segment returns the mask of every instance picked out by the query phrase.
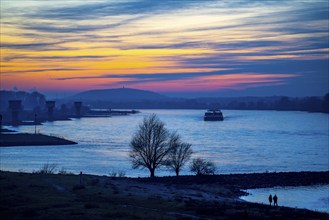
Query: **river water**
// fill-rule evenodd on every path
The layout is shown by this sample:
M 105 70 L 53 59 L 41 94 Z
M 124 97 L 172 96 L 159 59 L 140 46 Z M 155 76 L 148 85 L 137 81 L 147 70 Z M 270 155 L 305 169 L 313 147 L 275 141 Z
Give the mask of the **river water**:
M 315 186 L 291 187 L 283 187 L 265 188 L 245 190 L 251 195 L 241 197 L 241 199 L 251 202 L 261 203 L 265 204 L 269 204 L 268 199 L 269 195 L 272 194 L 272 196 L 277 195 L 278 197 L 278 206 L 284 206 L 302 208 L 306 208 L 311 210 L 325 212 L 329 213 L 329 185 L 319 185 Z
M 0 170 L 29 172 L 40 169 L 46 163 L 54 163 L 59 168 L 75 173 L 83 172 L 92 174 L 105 175 L 115 172 L 123 172 L 130 177 L 144 177 L 149 175 L 148 170 L 133 170 L 128 157 L 129 145 L 131 138 L 144 117 L 154 113 L 164 122 L 170 131 L 177 131 L 184 141 L 191 143 L 194 152 L 193 157 L 202 157 L 213 161 L 217 167 L 217 173 L 242 173 L 292 171 L 329 171 L 329 115 L 318 113 L 274 111 L 244 111 L 230 110 L 222 111 L 226 120 L 218 122 L 203 122 L 203 110 L 142 110 L 140 114 L 102 118 L 83 118 L 70 121 L 61 121 L 49 122 L 37 127 L 37 132 L 60 136 L 78 142 L 78 145 L 58 146 L 37 146 L 0 148 Z M 312 187 L 307 189 L 301 188 L 294 191 L 289 188 L 251 190 L 252 195 L 245 198 L 250 201 L 266 203 L 269 192 L 277 193 L 279 197 L 279 204 L 288 206 L 314 209 L 323 211 L 322 206 L 327 207 L 329 198 L 328 187 L 320 189 Z M 157 176 L 175 175 L 163 167 L 155 172 Z M 22 126 L 15 129 L 21 132 L 34 132 L 34 126 Z M 186 165 L 180 174 L 184 175 L 191 175 Z M 319 195 L 314 198 L 310 196 L 305 197 L 303 191 L 312 192 L 308 195 Z M 296 202 L 291 202 L 288 198 L 295 198 Z
M 329 115 L 319 113 L 268 111 L 235 111 L 231 110 L 223 111 L 225 120 L 217 122 L 203 121 L 204 110 L 142 110 L 140 114 L 102 118 L 83 118 L 70 121 L 62 121 L 48 122 L 36 128 L 39 133 L 52 134 L 78 142 L 78 145 L 58 146 L 37 146 L 0 148 L 0 169 L 14 171 L 23 170 L 28 172 L 38 169 L 45 163 L 56 163 L 59 167 L 75 173 L 82 171 L 86 173 L 106 175 L 112 172 L 124 171 L 127 176 L 135 177 L 140 176 L 148 176 L 148 170 L 132 170 L 128 155 L 130 141 L 139 124 L 145 116 L 156 113 L 170 131 L 177 131 L 184 141 L 191 143 L 194 152 L 193 157 L 204 157 L 216 163 L 218 173 L 239 173 L 293 171 L 324 171 L 329 169 L 329 149 L 328 145 L 329 129 Z M 15 129 L 21 132 L 34 132 L 34 126 L 21 126 Z M 175 174 L 164 168 L 156 171 L 156 175 L 161 176 Z M 183 169 L 182 174 L 191 174 L 187 166 Z

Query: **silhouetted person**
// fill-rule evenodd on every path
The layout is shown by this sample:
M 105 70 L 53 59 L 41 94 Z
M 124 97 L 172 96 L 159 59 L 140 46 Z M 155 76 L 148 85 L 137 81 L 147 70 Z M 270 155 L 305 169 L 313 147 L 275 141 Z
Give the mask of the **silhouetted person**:
M 277 201 L 278 203 L 278 199 L 277 195 L 274 195 L 273 199 L 274 203 L 274 206 L 278 206 L 278 204 Z
M 270 205 L 271 207 L 272 199 L 272 195 L 270 194 L 268 198 Z

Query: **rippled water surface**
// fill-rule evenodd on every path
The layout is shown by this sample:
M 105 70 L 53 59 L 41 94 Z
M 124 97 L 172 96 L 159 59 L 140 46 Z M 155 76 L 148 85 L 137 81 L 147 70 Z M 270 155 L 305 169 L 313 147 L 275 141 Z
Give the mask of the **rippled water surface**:
M 148 176 L 148 170 L 133 170 L 128 158 L 129 144 L 131 138 L 144 116 L 155 113 L 165 122 L 168 129 L 179 133 L 185 141 L 191 143 L 195 157 L 199 156 L 207 158 L 215 162 L 217 167 L 217 173 L 244 173 L 274 171 L 319 171 L 328 170 L 329 165 L 328 130 L 328 122 L 329 118 L 327 114 L 301 112 L 255 111 L 223 111 L 226 120 L 219 122 L 207 122 L 203 121 L 204 110 L 142 110 L 141 114 L 103 118 L 90 118 L 74 119 L 70 121 L 63 121 L 49 122 L 37 127 L 38 131 L 45 134 L 53 134 L 65 137 L 79 143 L 78 145 L 62 146 L 13 147 L 0 149 L 1 169 L 15 171 L 21 170 L 28 171 L 36 170 L 46 163 L 56 163 L 59 168 L 64 168 L 69 171 L 77 173 L 81 171 L 94 174 L 106 175 L 112 172 L 124 171 L 127 176 Z M 22 126 L 17 129 L 21 132 L 34 132 L 34 126 Z M 165 169 L 157 170 L 155 175 L 174 175 Z M 181 174 L 190 174 L 187 166 Z
M 318 185 L 320 186 L 298 187 L 280 187 L 270 188 L 252 189 L 246 191 L 251 194 L 240 198 L 247 201 L 259 203 L 268 204 L 268 197 L 271 193 L 273 197 L 276 194 L 278 197 L 278 206 L 284 206 L 302 208 L 307 208 L 307 209 L 329 213 L 329 185 Z

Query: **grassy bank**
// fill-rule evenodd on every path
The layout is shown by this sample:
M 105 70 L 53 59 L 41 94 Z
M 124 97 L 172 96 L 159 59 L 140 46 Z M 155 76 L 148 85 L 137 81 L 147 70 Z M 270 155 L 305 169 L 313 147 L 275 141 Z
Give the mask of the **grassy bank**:
M 53 136 L 50 136 L 42 134 L 33 134 L 21 133 L 19 134 L 0 134 L 0 147 L 19 146 L 31 146 L 52 145 L 65 145 L 78 144 L 75 142 L 71 141 L 61 138 Z
M 194 184 L 202 185 L 213 184 L 229 186 L 239 189 L 243 189 L 266 188 L 280 186 L 307 186 L 321 184 L 329 184 L 329 171 L 325 171 L 321 172 L 276 172 L 262 173 L 240 174 L 223 174 L 219 175 L 199 176 L 179 176 L 174 178 L 172 177 L 158 177 L 150 179 L 151 178 L 141 178 L 140 181 L 159 183 L 164 183 L 181 185 Z
M 328 219 L 329 215 L 322 213 L 305 210 L 282 207 L 270 207 L 266 205 L 255 204 L 239 201 L 236 197 L 239 193 L 239 184 L 246 179 L 239 175 L 230 175 L 234 181 L 220 184 L 207 179 L 200 181 L 200 177 L 184 177 L 180 179 L 175 177 L 157 178 L 152 180 L 144 178 L 118 178 L 102 176 L 84 175 L 35 174 L 6 172 L 1 171 L 0 176 L 0 216 L 4 219 L 45 219 L 50 216 L 54 219 L 197 219 L 201 218 L 220 219 Z M 328 177 L 328 172 L 321 172 L 321 176 Z M 259 174 L 246 174 L 252 178 Z M 276 174 L 271 174 L 270 179 Z M 289 177 L 289 173 L 284 173 Z

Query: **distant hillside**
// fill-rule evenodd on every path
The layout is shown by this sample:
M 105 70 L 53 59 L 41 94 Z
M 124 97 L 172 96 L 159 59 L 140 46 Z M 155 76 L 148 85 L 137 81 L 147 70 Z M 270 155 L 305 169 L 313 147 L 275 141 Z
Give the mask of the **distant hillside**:
M 238 97 L 230 98 L 226 97 L 208 98 L 196 98 L 192 99 L 180 98 L 171 98 L 153 92 L 133 89 L 121 88 L 122 89 L 95 90 L 83 92 L 71 98 L 70 101 L 76 101 L 80 100 L 93 108 L 108 108 L 131 109 L 210 109 L 214 108 L 242 110 L 271 110 L 294 111 L 322 112 L 329 113 L 329 94 L 327 94 L 323 97 L 300 97 L 298 98 L 278 96 L 268 97 Z
M 122 102 L 131 102 L 152 101 L 164 101 L 168 99 L 170 99 L 169 98 L 163 95 L 153 92 L 135 89 L 125 88 L 120 88 L 116 89 L 96 90 L 91 90 L 83 92 L 80 93 L 69 98 L 71 100 L 92 101 L 101 101 Z

